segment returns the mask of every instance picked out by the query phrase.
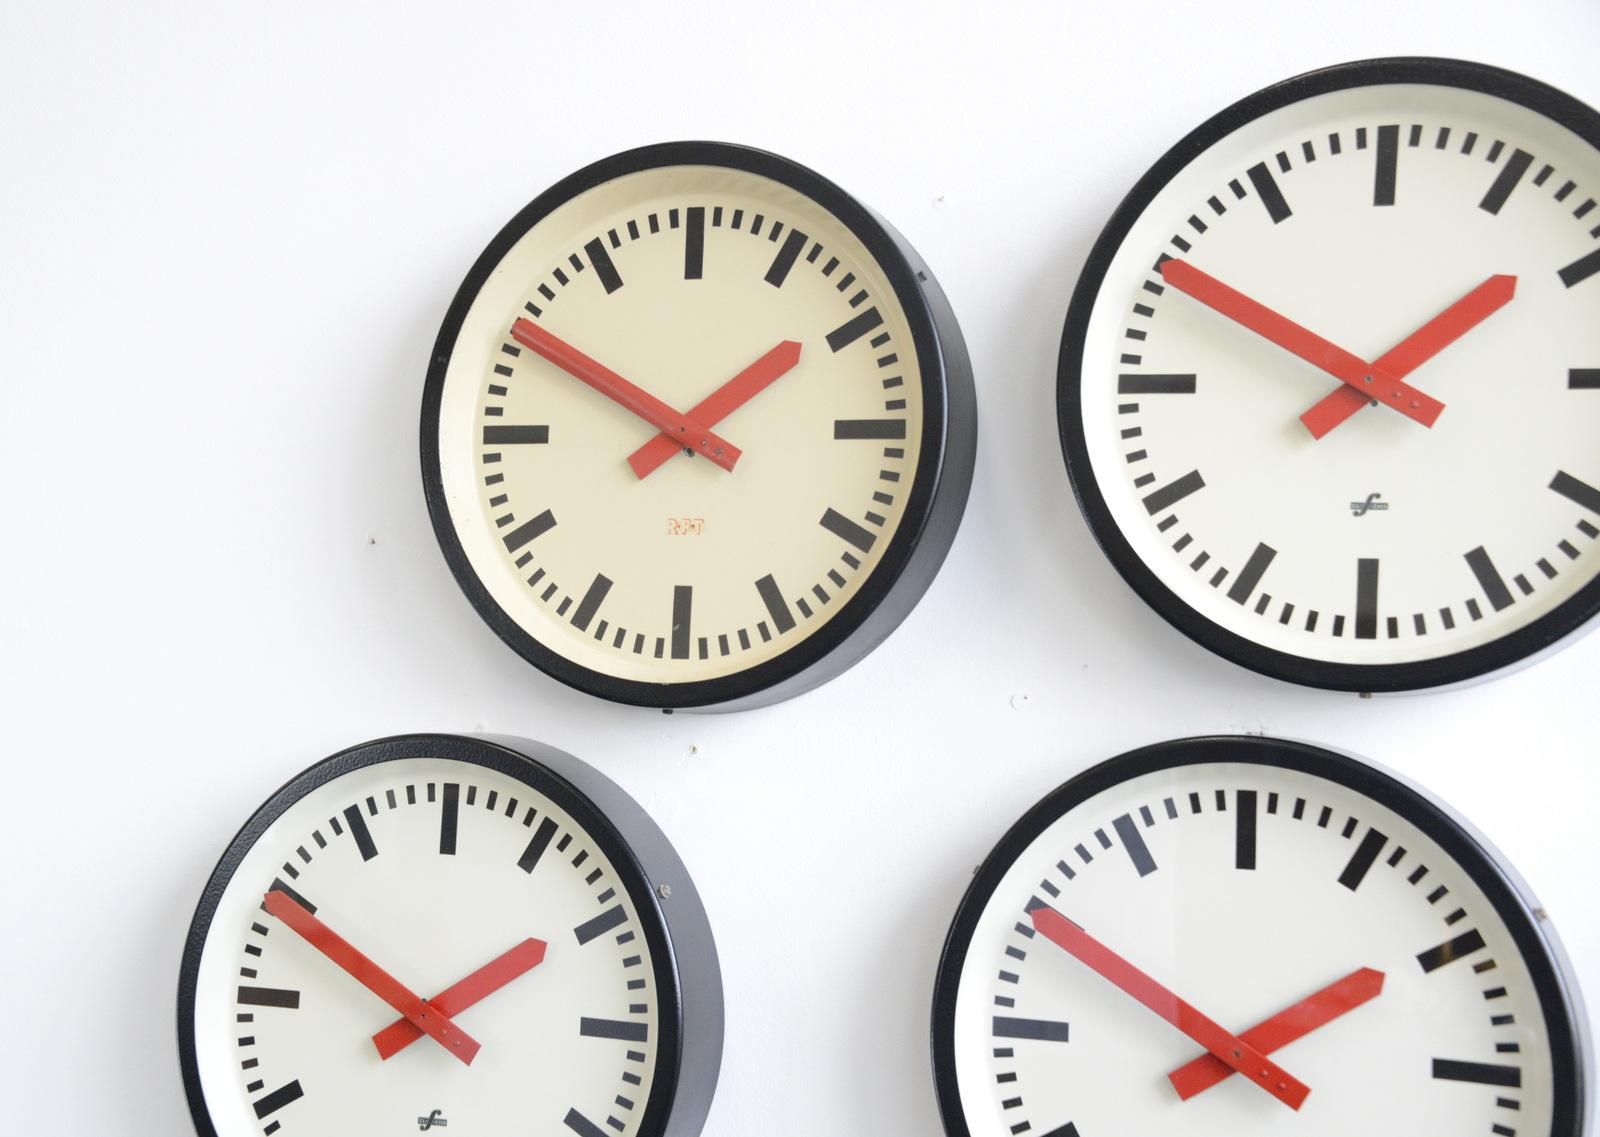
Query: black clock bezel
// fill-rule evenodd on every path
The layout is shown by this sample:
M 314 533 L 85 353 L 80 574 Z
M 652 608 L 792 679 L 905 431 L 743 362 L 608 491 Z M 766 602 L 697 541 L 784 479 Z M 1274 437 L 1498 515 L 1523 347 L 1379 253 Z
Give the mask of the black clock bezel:
M 566 811 L 610 861 L 636 912 L 651 955 L 656 996 L 659 1001 L 657 1063 L 649 1097 L 640 1112 L 639 1137 L 691 1137 L 699 1133 L 714 1092 L 722 1044 L 720 977 L 714 943 L 691 880 L 657 827 L 620 788 L 571 756 L 528 740 L 440 734 L 421 734 L 391 737 L 357 745 L 317 762 L 274 792 L 232 839 L 205 886 L 186 940 L 178 984 L 177 1019 L 180 1064 L 188 1104 L 198 1137 L 219 1137 L 205 1100 L 194 1033 L 198 974 L 215 911 L 242 862 L 275 821 L 310 792 L 347 773 L 383 763 L 412 758 L 442 758 L 487 768 L 530 787 Z M 672 887 L 678 917 L 670 925 L 650 871 L 662 872 L 664 860 L 674 868 Z M 685 1014 L 686 989 L 714 1005 Z M 641 851 L 654 862 L 648 867 L 641 859 Z M 685 1090 L 696 1100 L 680 1100 Z
M 870 652 L 906 618 L 933 580 L 954 538 L 970 488 L 976 448 L 976 403 L 970 364 L 955 315 L 923 260 L 893 228 L 841 188 L 809 169 L 776 154 L 724 142 L 684 141 L 652 145 L 604 158 L 559 181 L 519 212 L 497 235 L 473 265 L 448 310 L 432 353 L 424 393 L 421 426 L 421 460 L 425 493 L 435 534 L 456 581 L 479 614 L 505 643 L 535 667 L 570 687 L 615 702 L 653 708 L 726 711 L 764 705 L 798 695 L 839 675 Z M 718 678 L 678 683 L 629 681 L 575 663 L 546 646 L 500 607 L 478 578 L 454 531 L 440 467 L 439 418 L 445 376 L 460 328 L 480 288 L 513 245 L 545 216 L 572 198 L 603 183 L 628 174 L 673 165 L 719 166 L 767 177 L 815 201 L 860 239 L 882 270 L 907 318 L 921 370 L 922 450 L 900 522 L 878 564 L 852 597 L 818 629 L 779 656 Z
M 1267 676 L 1312 687 L 1366 693 L 1412 691 L 1467 683 L 1536 659 L 1586 630 L 1600 612 L 1600 574 L 1552 611 L 1488 643 L 1466 650 L 1415 662 L 1382 664 L 1335 663 L 1269 648 L 1216 624 L 1177 595 L 1139 556 L 1114 519 L 1096 479 L 1087 448 L 1081 406 L 1083 355 L 1089 321 L 1107 271 L 1131 228 L 1160 191 L 1192 161 L 1229 134 L 1272 111 L 1325 93 L 1380 84 L 1414 84 L 1454 87 L 1500 97 L 1549 118 L 1600 150 L 1600 112 L 1558 89 L 1517 73 L 1475 62 L 1426 57 L 1395 57 L 1351 62 L 1304 74 L 1256 92 L 1215 115 L 1178 142 L 1143 176 L 1119 206 L 1095 243 L 1073 294 L 1063 333 L 1058 366 L 1057 411 L 1062 449 L 1074 493 L 1095 540 L 1122 577 L 1151 608 L 1188 637 L 1221 657 Z
M 1554 1096 L 1550 1137 L 1582 1137 L 1591 1105 L 1590 1073 L 1583 1037 L 1581 998 L 1553 931 L 1539 927 L 1519 879 L 1496 850 L 1445 807 L 1422 791 L 1359 759 L 1305 743 L 1252 735 L 1195 737 L 1158 743 L 1103 761 L 1051 791 L 1011 827 L 981 865 L 959 905 L 941 955 L 935 984 L 931 1031 L 932 1063 L 938 1104 L 947 1137 L 971 1137 L 956 1078 L 955 1037 L 956 998 L 968 950 L 983 911 L 1009 869 L 1055 820 L 1111 787 L 1154 772 L 1210 763 L 1244 763 L 1283 768 L 1328 780 L 1362 794 L 1406 819 L 1439 844 L 1482 890 L 1510 932 L 1534 982 L 1550 1039 Z

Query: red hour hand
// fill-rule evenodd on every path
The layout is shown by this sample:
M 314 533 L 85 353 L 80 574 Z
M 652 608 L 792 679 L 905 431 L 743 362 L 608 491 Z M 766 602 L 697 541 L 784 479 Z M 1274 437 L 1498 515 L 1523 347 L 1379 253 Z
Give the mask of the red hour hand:
M 1376 360 L 1373 365 L 1398 378 L 1406 376 L 1512 299 L 1517 281 L 1516 276 L 1496 275 L 1486 280 Z M 1299 417 L 1314 437 L 1319 439 L 1367 405 L 1367 396 L 1351 387 L 1340 387 Z
M 1030 915 L 1036 930 L 1193 1040 L 1231 1069 L 1247 1078 L 1293 1109 L 1298 1110 L 1311 1090 L 1246 1042 L 1232 1034 L 1054 910 L 1044 907 L 1035 909 Z
M 368 957 L 338 935 L 306 908 L 285 893 L 275 890 L 265 893 L 264 906 L 267 912 L 278 919 L 426 1034 L 433 1038 L 464 1063 L 470 1065 L 481 1045 L 453 1023 L 447 1015 L 426 1005 L 422 1000 Z
M 543 962 L 547 946 L 545 942 L 530 937 L 428 1001 L 429 1006 L 444 1016 L 456 1016 Z M 372 1037 L 382 1060 L 387 1060 L 423 1036 L 422 1032 L 408 1018 L 400 1018 Z
M 519 318 L 512 327 L 512 338 L 676 440 L 676 444 L 703 455 L 721 468 L 731 471 L 741 454 L 740 450 L 691 417 L 684 415 L 530 320 Z
M 688 412 L 689 417 L 708 426 L 715 425 L 796 365 L 800 356 L 801 344 L 786 339 L 724 384 Z M 683 449 L 681 441 L 672 434 L 662 433 L 637 449 L 628 459 L 638 478 L 643 479 Z
M 1167 282 L 1197 300 L 1342 381 L 1368 398 L 1377 400 L 1425 426 L 1433 426 L 1445 404 L 1408 385 L 1378 366 L 1368 363 L 1184 261 L 1173 258 L 1162 263 L 1160 271 Z
M 1361 968 L 1239 1035 L 1240 1039 L 1264 1053 L 1270 1053 L 1306 1035 L 1376 997 L 1382 990 L 1385 974 L 1372 968 Z M 1186 1100 L 1226 1080 L 1235 1071 L 1208 1052 L 1167 1075 L 1180 1097 Z

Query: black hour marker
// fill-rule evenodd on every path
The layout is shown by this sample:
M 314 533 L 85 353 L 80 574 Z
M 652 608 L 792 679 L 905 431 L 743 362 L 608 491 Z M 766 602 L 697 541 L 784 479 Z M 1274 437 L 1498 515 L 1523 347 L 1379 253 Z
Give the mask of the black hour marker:
M 906 419 L 867 419 L 865 420 L 834 420 L 834 440 L 896 440 L 906 438 Z
M 616 905 L 574 929 L 574 933 L 579 944 L 583 945 L 626 922 L 626 915 L 621 905 Z
M 608 294 L 613 293 L 623 286 L 623 282 L 600 238 L 595 238 L 586 243 L 584 248 L 592 266 Z
M 1520 1067 L 1434 1058 L 1433 1063 L 1433 1078 L 1440 1079 L 1514 1088 L 1522 1086 Z
M 1589 484 L 1562 471 L 1558 471 L 1549 486 L 1550 489 L 1574 502 L 1590 512 L 1600 514 L 1600 490 Z
M 629 1022 L 598 1018 L 582 1017 L 580 1021 L 580 1034 L 589 1037 L 633 1041 L 642 1043 L 648 1041 L 648 1025 L 643 1022 Z
M 1285 200 L 1273 175 L 1264 163 L 1257 163 L 1247 171 L 1250 180 L 1274 224 L 1280 223 L 1292 215 L 1292 211 Z
M 532 873 L 547 849 L 557 830 L 557 825 L 551 818 L 546 817 L 541 820 L 528 844 L 519 859 L 518 866 L 526 873 Z
M 1227 595 L 1230 600 L 1242 605 L 1248 600 L 1275 557 L 1277 551 L 1263 543 L 1259 543 L 1254 550 L 1229 589 Z
M 1380 125 L 1377 130 L 1377 145 L 1375 153 L 1374 206 L 1393 206 L 1395 202 L 1399 129 L 1399 125 Z
M 551 510 L 546 510 L 535 518 L 519 526 L 506 535 L 503 540 L 508 552 L 514 552 L 556 525 L 556 521 Z
M 609 591 L 613 582 L 602 574 L 597 573 L 579 604 L 572 618 L 573 625 L 580 631 L 586 631 Z
M 1378 559 L 1358 558 L 1355 627 L 1355 637 L 1363 639 L 1375 639 L 1377 635 L 1377 608 L 1379 565 Z
M 1513 604 L 1514 599 L 1503 579 L 1484 548 L 1480 546 L 1463 555 L 1486 597 L 1497 612 Z
M 275 877 L 269 890 L 283 893 L 308 912 L 314 914 L 317 910 L 315 906 L 288 885 L 280 878 Z M 262 909 L 266 910 L 263 902 Z
M 693 586 L 674 586 L 671 635 L 671 657 L 675 659 L 688 659 L 690 654 L 692 604 Z
M 545 424 L 533 425 L 490 425 L 483 428 L 483 444 L 490 445 L 547 444 L 549 436 L 549 427 Z
M 1564 285 L 1569 288 L 1600 272 L 1600 249 L 1597 249 L 1575 261 L 1560 270 L 1559 275 Z
M 1236 828 L 1235 855 L 1236 869 L 1253 871 L 1256 867 L 1258 794 L 1252 790 L 1239 790 L 1236 795 Z
M 353 805 L 346 808 L 343 812 L 347 825 L 364 861 L 369 861 L 378 854 L 376 847 L 359 806 Z
M 1069 1039 L 1069 1023 L 1015 1017 L 993 1016 L 993 1037 L 1012 1038 L 1066 1043 Z
M 703 207 L 691 207 L 686 210 L 684 279 L 701 279 L 703 270 L 705 219 L 705 211 Z
M 1480 208 L 1492 214 L 1497 214 L 1515 189 L 1533 161 L 1533 156 L 1524 150 L 1516 149 L 1500 171 L 1480 204 Z
M 457 834 L 460 786 L 456 783 L 444 783 L 443 788 L 441 811 L 439 851 L 441 855 L 455 855 Z
M 1118 378 L 1118 394 L 1193 394 L 1196 390 L 1196 376 L 1192 374 L 1120 374 Z
M 863 553 L 870 553 L 876 537 L 863 527 L 829 507 L 820 520 L 819 524 Z
M 569 1109 L 564 1121 L 566 1127 L 583 1137 L 606 1137 L 605 1132 L 574 1109 Z
M 870 331 L 880 326 L 884 322 L 876 306 L 858 314 L 826 336 L 826 340 L 831 351 L 836 353 L 857 340 Z
M 776 629 L 780 634 L 791 630 L 795 625 L 795 620 L 789 607 L 777 585 L 773 576 L 769 574 L 754 583 L 769 613 Z
M 244 986 L 240 986 L 237 991 L 237 1004 L 292 1009 L 299 1009 L 300 994 L 299 990 Z
M 1575 368 L 1569 370 L 1569 378 L 1568 385 L 1570 389 L 1600 389 L 1600 368 Z
M 303 1096 L 303 1091 L 297 1079 L 266 1095 L 252 1103 L 254 1111 L 258 1119 L 264 1119 L 273 1113 Z
M 1157 866 L 1147 846 L 1129 814 L 1123 814 L 1113 819 L 1113 826 L 1140 877 L 1144 877 L 1157 870 Z
M 782 287 L 789 273 L 808 239 L 807 235 L 800 231 L 791 229 L 788 236 L 771 264 L 764 278 L 766 282 L 776 287 Z
M 1204 487 L 1205 483 L 1199 472 L 1195 470 L 1156 490 L 1143 498 L 1143 503 L 1148 513 L 1152 516 L 1169 508 L 1184 498 Z
M 1079 1133 L 1073 1123 L 1069 1122 L 1068 1123 L 1043 1135 L 1043 1137 L 1079 1137 Z
M 1386 835 L 1375 829 L 1369 829 L 1340 875 L 1339 883 L 1351 891 L 1357 890 L 1388 840 Z
M 1423 971 L 1427 973 L 1484 948 L 1486 943 L 1480 933 L 1474 929 L 1418 954 L 1417 959 Z

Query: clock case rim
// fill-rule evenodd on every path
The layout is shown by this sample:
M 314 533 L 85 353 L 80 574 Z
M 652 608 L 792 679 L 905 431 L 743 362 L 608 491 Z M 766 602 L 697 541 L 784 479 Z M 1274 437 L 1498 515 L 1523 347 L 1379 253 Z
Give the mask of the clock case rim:
M 718 956 L 710 924 L 691 876 L 663 831 L 632 797 L 595 768 L 550 745 L 512 736 L 423 733 L 388 737 L 355 745 L 318 761 L 273 792 L 231 840 L 204 887 L 185 942 L 177 993 L 178 1048 L 185 1094 L 198 1137 L 218 1137 L 201 1086 L 194 1028 L 198 971 L 217 906 L 242 861 L 274 821 L 313 790 L 345 774 L 390 761 L 414 758 L 444 758 L 492 769 L 547 796 L 575 819 L 608 857 L 635 908 L 651 954 L 661 1022 L 655 1080 L 640 1118 L 639 1137 L 696 1137 L 703 1128 L 719 1077 L 724 1028 L 724 1004 Z M 670 884 L 670 897 L 663 901 L 656 891 L 659 884 Z M 664 903 L 675 911 L 669 919 Z
M 473 264 L 449 307 L 432 353 L 424 390 L 420 448 L 424 490 L 434 531 L 453 576 L 481 618 L 523 659 L 567 686 L 613 702 L 667 710 L 734 711 L 767 705 L 799 695 L 840 675 L 876 648 L 912 611 L 934 579 L 951 546 L 964 513 L 975 463 L 977 411 L 971 364 L 955 314 L 930 269 L 908 241 L 886 221 L 834 183 L 806 167 L 774 153 L 735 144 L 706 141 L 674 141 L 624 151 L 588 165 L 546 189 L 507 223 Z M 903 516 L 880 561 L 847 603 L 800 643 L 761 664 L 712 679 L 673 684 L 621 679 L 568 660 L 524 629 L 500 607 L 479 580 L 457 538 L 444 491 L 440 459 L 439 418 L 445 375 L 462 324 L 482 285 L 517 240 L 552 211 L 579 194 L 621 176 L 677 164 L 722 167 L 766 177 L 815 201 L 859 239 L 881 268 L 907 318 L 919 362 L 922 399 L 922 447 Z
M 1075 497 L 1098 546 L 1130 587 L 1163 618 L 1195 642 L 1234 663 L 1273 678 L 1312 687 L 1359 693 L 1390 693 L 1466 685 L 1539 660 L 1589 630 L 1600 611 L 1600 573 L 1551 612 L 1488 643 L 1446 655 L 1406 663 L 1360 664 L 1330 662 L 1269 648 L 1216 624 L 1179 597 L 1141 560 L 1113 518 L 1098 485 L 1087 450 L 1081 407 L 1083 352 L 1090 317 L 1109 266 L 1135 222 L 1158 193 L 1191 162 L 1228 135 L 1268 113 L 1318 95 L 1371 85 L 1410 84 L 1454 87 L 1502 98 L 1549 118 L 1600 150 L 1600 112 L 1555 87 L 1521 74 L 1482 63 L 1436 57 L 1389 57 L 1349 62 L 1302 74 L 1257 91 L 1213 116 L 1167 151 L 1140 179 L 1117 208 L 1096 241 L 1075 287 L 1064 328 L 1058 364 L 1057 413 L 1062 450 Z
M 1286 769 L 1329 780 L 1370 798 L 1411 822 L 1439 844 L 1483 891 L 1511 935 L 1532 976 L 1550 1040 L 1553 1082 L 1553 1113 L 1549 1137 L 1584 1137 L 1593 1109 L 1593 1071 L 1584 1006 L 1575 973 L 1550 921 L 1537 918 L 1543 907 L 1509 861 L 1472 824 L 1421 786 L 1367 760 L 1312 743 L 1254 735 L 1213 735 L 1177 739 L 1144 746 L 1100 762 L 1052 790 L 1014 823 L 983 861 L 958 906 L 938 964 L 932 1004 L 931 1055 L 937 1102 L 947 1137 L 971 1137 L 957 1083 L 954 1044 L 956 997 L 970 942 L 984 909 L 1008 870 L 1051 823 L 1103 791 L 1146 774 L 1208 763 L 1254 764 Z

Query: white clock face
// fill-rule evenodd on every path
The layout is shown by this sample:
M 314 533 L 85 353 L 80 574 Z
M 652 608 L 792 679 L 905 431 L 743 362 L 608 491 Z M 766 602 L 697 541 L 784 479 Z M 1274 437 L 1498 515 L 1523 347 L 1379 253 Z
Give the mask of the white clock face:
M 1182 610 L 1244 643 L 1224 652 L 1269 672 L 1258 649 L 1331 665 L 1414 665 L 1486 647 L 1575 601 L 1600 569 L 1600 149 L 1542 113 L 1499 97 L 1453 86 L 1390 82 L 1309 96 L 1241 123 L 1180 168 L 1140 211 L 1114 251 L 1086 320 L 1077 403 L 1062 415 L 1079 414 L 1088 470 L 1117 539 Z M 1374 405 L 1294 348 L 1335 345 L 1381 385 L 1397 378 L 1444 406 L 1430 428 L 1388 405 Z M 1222 285 L 1314 336 L 1279 335 L 1192 282 Z M 1455 317 L 1424 327 L 1472 293 Z
M 967 900 L 977 911 L 959 970 L 940 980 L 955 987 L 949 1078 L 968 1137 L 1303 1134 L 1411 1135 L 1423 1132 L 1577 1134 L 1571 1077 L 1559 1086 L 1540 989 L 1505 920 L 1477 882 L 1478 866 L 1462 865 L 1411 819 L 1343 782 L 1293 769 L 1244 761 L 1208 761 L 1129 776 L 1059 814 L 983 874 L 993 891 Z M 1228 1031 L 1259 1047 L 1311 1091 L 1297 1110 L 1232 1070 L 1034 925 L 1040 907 L 1052 909 Z M 1262 1041 L 1284 1027 L 1283 1012 L 1301 1002 L 1311 1029 L 1286 1044 Z
M 770 178 L 720 166 L 664 166 L 625 173 L 572 196 L 517 237 L 484 278 L 463 317 L 443 375 L 437 430 L 439 475 L 454 540 L 493 605 L 539 646 L 576 666 L 623 681 L 676 685 L 721 679 L 770 661 L 817 634 L 864 589 L 903 522 L 924 444 L 922 372 L 908 319 L 881 266 L 849 228 L 815 201 Z M 718 444 L 691 455 L 638 414 L 517 339 L 518 323 L 577 351 L 712 433 Z M 737 455 L 729 470 L 710 456 L 725 441 Z
M 405 1132 L 447 1125 L 456 1133 L 520 1132 L 636 1135 L 658 1075 L 664 1021 L 672 1020 L 675 994 L 662 991 L 640 912 L 615 866 L 584 826 L 534 787 L 485 766 L 442 758 L 408 758 L 371 764 L 328 780 L 293 803 L 262 832 L 234 871 L 212 915 L 195 983 L 194 1044 L 206 1111 L 219 1137 Z M 396 1010 L 283 920 L 263 910 L 263 896 L 278 890 L 421 999 L 440 1003 L 456 985 L 480 988 L 451 1021 L 481 1047 L 468 1063 L 406 1022 Z

